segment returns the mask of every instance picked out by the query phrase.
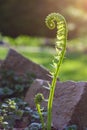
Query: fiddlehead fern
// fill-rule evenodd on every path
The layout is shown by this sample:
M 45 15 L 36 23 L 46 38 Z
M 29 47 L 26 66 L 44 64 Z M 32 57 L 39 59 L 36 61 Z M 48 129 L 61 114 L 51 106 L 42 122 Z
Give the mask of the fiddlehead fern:
M 44 98 L 43 94 L 39 93 L 36 95 L 35 96 L 35 102 L 38 113 L 39 114 L 42 125 L 42 129 L 45 130 L 44 120 L 42 114 L 40 106 L 42 102 L 44 99 Z
M 67 33 L 66 22 L 63 16 L 57 13 L 53 13 L 49 14 L 46 18 L 46 24 L 49 29 L 54 29 L 56 25 L 57 27 L 57 36 L 56 47 L 56 51 L 57 53 L 55 57 L 54 56 L 53 64 L 54 70 L 51 74 L 53 77 L 52 84 L 51 82 L 50 88 L 50 92 L 48 102 L 48 106 L 47 110 L 48 108 L 47 112 L 48 110 L 47 123 L 47 130 L 51 130 L 52 113 L 52 108 L 54 93 L 57 79 L 59 72 L 60 67 L 63 60 L 66 48 Z

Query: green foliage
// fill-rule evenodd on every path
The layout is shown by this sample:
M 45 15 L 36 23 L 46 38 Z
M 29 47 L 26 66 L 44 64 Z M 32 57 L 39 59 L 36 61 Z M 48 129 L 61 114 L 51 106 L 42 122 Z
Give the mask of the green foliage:
M 68 80 L 81 81 L 87 81 L 87 56 L 86 54 L 87 50 L 86 52 L 87 44 L 86 45 L 87 38 L 85 37 L 80 37 L 82 38 L 71 40 L 73 41 L 68 41 L 66 56 L 65 57 L 63 63 L 61 67 L 60 80 L 64 81 Z M 49 70 L 51 70 L 52 69 L 50 64 L 51 64 L 52 58 L 53 60 L 53 55 L 55 55 L 55 49 L 50 47 L 31 47 L 28 46 L 24 47 L 16 47 L 17 51 L 27 58 L 32 60 L 32 61 L 42 65 L 48 69 Z M 5 47 L 0 47 L 0 59 L 4 59 L 7 53 L 8 49 L 4 48 Z M 83 45 L 84 43 L 84 47 Z M 69 52 L 68 50 L 69 48 Z M 66 59 L 66 63 L 65 61 Z
M 52 64 L 53 68 L 51 72 L 50 73 L 53 78 L 52 82 L 53 83 L 49 84 L 49 88 L 50 92 L 48 100 L 47 113 L 47 130 L 51 130 L 52 116 L 52 110 L 53 100 L 56 84 L 56 83 L 59 73 L 60 67 L 62 63 L 64 56 L 66 48 L 67 33 L 66 22 L 63 16 L 57 13 L 53 13 L 49 14 L 46 18 L 46 21 L 45 21 L 48 28 L 50 29 L 54 29 L 56 24 L 57 26 L 57 34 L 56 49 L 56 56 L 55 54 L 53 62 Z M 41 121 L 43 130 L 45 130 L 44 121 L 40 108 L 40 102 L 39 105 L 36 101 L 36 107 L 40 116 Z M 37 102 L 38 96 L 41 97 L 42 97 L 42 95 L 41 94 L 37 94 L 35 99 Z M 56 21 L 57 23 L 57 24 L 55 23 Z M 41 99 L 43 98 L 39 98 Z
M 14 71 L 10 70 L 9 71 L 5 70 L 1 70 L 0 73 L 0 77 L 1 75 L 0 80 L 0 97 L 1 99 L 5 98 L 9 96 L 11 97 L 15 95 L 15 96 L 20 97 L 20 96 L 24 96 L 24 94 L 25 94 L 27 89 L 28 89 L 30 85 L 33 81 L 35 79 L 35 75 L 27 73 L 25 78 L 22 78 L 22 77 L 15 74 Z
M 77 126 L 75 125 L 70 125 L 72 126 L 68 126 L 64 129 L 67 130 L 77 130 Z
M 3 87 L 5 88 L 0 88 L 0 96 L 1 96 L 4 95 L 2 96 L 12 95 L 14 93 L 13 90 L 7 87 Z
M 40 119 L 38 114 L 37 111 L 32 110 L 27 103 L 23 101 L 23 98 L 26 92 L 30 85 L 33 81 L 36 78 L 34 74 L 26 73 L 24 78 L 23 76 L 23 78 L 15 74 L 14 71 L 10 70 L 9 71 L 5 70 L 1 70 L 0 73 L 0 99 L 2 102 L 0 104 L 0 128 L 8 130 L 12 129 L 17 125 L 16 122 L 23 122 L 24 122 L 25 125 L 26 116 L 27 117 L 27 121 L 26 121 L 28 125 L 28 129 L 36 127 L 32 123 L 33 121 L 33 123 L 37 121 L 39 123 L 37 123 L 39 127 L 41 126 L 39 122 Z M 19 124 L 20 128 L 21 127 L 20 123 Z M 43 115 L 45 114 L 43 111 Z
M 44 99 L 43 94 L 41 93 L 37 93 L 39 94 L 35 95 L 35 104 L 41 104 Z
M 55 20 L 57 23 L 57 34 L 56 49 L 56 53 L 57 53 L 55 57 L 54 56 L 53 64 L 52 64 L 54 69 L 52 73 L 51 71 L 51 75 L 53 78 L 52 83 L 50 85 L 50 92 L 48 101 L 48 105 L 47 112 L 48 110 L 47 121 L 47 130 L 51 130 L 52 116 L 52 110 L 53 100 L 55 89 L 56 83 L 59 73 L 60 67 L 62 63 L 64 56 L 66 48 L 67 33 L 66 22 L 63 16 L 57 13 L 53 13 L 49 15 L 48 15 L 46 19 L 46 25 L 47 25 L 49 29 L 54 29 L 55 27 Z
M 5 128 L 7 130 L 11 129 L 9 128 L 14 128 L 16 124 L 15 125 L 16 121 L 21 121 L 25 120 L 25 117 L 29 117 L 31 119 L 30 123 L 28 119 L 29 128 L 32 128 L 30 127 L 35 125 L 32 124 L 32 120 L 34 122 L 39 119 L 39 117 L 36 111 L 32 110 L 27 103 L 22 100 L 23 99 L 17 98 L 9 98 L 11 99 L 7 99 L 2 103 L 0 103 L 0 128 Z M 37 123 L 39 127 L 41 126 L 39 125 L 41 124 Z
M 18 105 L 15 101 L 17 100 L 12 99 L 8 99 L 6 100 L 1 104 L 0 105 L 0 117 L 3 117 L 3 120 L 1 122 L 1 127 L 4 128 L 8 128 L 6 129 L 12 128 L 13 128 L 13 127 L 15 124 L 15 120 L 20 119 L 21 119 L 23 114 L 23 110 L 20 109 L 20 104 L 18 107 Z M 5 123 L 5 127 L 4 125 Z
M 40 130 L 42 127 L 40 123 L 31 123 L 31 125 L 26 129 L 24 130 Z
M 45 130 L 44 119 L 42 115 L 41 107 L 40 106 L 42 102 L 44 99 L 44 98 L 43 94 L 39 93 L 36 95 L 35 96 L 35 102 L 38 113 L 39 114 L 42 125 L 42 129 Z
M 42 38 L 33 37 L 33 38 L 29 36 L 25 35 L 21 35 L 15 38 L 13 38 L 9 36 L 4 36 L 0 35 L 2 41 L 4 41 L 4 42 L 9 44 L 11 46 L 32 46 L 30 45 L 34 46 L 38 46 L 42 44 L 44 39 Z

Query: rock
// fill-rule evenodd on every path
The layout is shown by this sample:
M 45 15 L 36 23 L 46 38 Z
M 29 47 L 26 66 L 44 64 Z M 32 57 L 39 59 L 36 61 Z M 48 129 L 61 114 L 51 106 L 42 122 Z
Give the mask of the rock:
M 78 130 L 84 130 L 85 126 L 87 129 L 87 82 L 79 82 L 68 81 L 64 82 L 57 82 L 56 87 L 54 100 L 53 105 L 53 110 L 52 114 L 53 118 L 53 126 L 57 128 L 59 130 L 63 130 L 66 126 L 70 125 L 75 124 L 78 126 Z M 39 92 L 43 93 L 44 97 L 47 98 L 50 91 L 41 86 L 47 86 L 47 81 L 42 80 L 40 79 L 36 79 L 31 86 L 27 92 L 26 96 L 25 97 L 25 101 L 27 101 L 28 102 L 30 107 L 33 108 L 35 108 L 34 98 L 37 93 Z M 41 103 L 43 104 L 41 105 L 46 107 L 47 104 L 45 103 Z
M 0 60 L 0 68 L 3 62 L 3 60 Z
M 50 76 L 47 75 L 49 75 L 49 71 L 44 68 L 41 66 L 37 64 L 26 58 L 14 50 L 12 49 L 10 49 L 6 58 L 1 66 L 1 69 L 10 70 L 12 70 L 19 75 L 23 75 L 28 72 L 34 74 L 35 74 L 36 77 L 40 79 L 44 79 L 51 80 Z

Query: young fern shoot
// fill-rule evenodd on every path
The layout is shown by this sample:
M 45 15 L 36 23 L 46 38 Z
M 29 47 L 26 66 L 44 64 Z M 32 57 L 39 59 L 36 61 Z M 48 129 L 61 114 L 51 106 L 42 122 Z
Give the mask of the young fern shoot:
M 45 130 L 44 117 L 43 119 L 41 108 L 41 104 L 44 99 L 44 97 L 42 93 L 37 93 L 39 94 L 35 95 L 35 100 L 36 108 L 40 117 L 41 122 L 42 126 L 42 129 Z
M 50 92 L 48 102 L 47 113 L 48 111 L 47 120 L 47 130 L 51 130 L 52 114 L 52 110 L 53 100 L 55 89 L 57 79 L 59 74 L 59 70 L 63 60 L 66 48 L 67 34 L 67 30 L 65 18 L 61 15 L 57 13 L 53 13 L 49 14 L 46 18 L 46 21 L 45 21 L 48 28 L 50 29 L 54 29 L 56 25 L 57 27 L 57 36 L 56 47 L 56 51 L 57 53 L 55 57 L 54 55 L 53 65 L 54 69 L 52 73 L 51 72 L 51 76 L 53 77 L 52 83 L 50 85 Z

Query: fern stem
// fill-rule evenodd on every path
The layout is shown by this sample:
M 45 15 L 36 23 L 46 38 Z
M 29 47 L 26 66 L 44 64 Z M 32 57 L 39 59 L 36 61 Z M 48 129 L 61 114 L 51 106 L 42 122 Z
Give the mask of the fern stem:
M 39 114 L 42 126 L 42 129 L 45 130 L 44 121 L 41 110 L 40 105 L 41 104 L 36 104 L 36 107 Z
M 55 28 L 55 20 L 57 23 L 57 30 L 58 28 L 57 35 L 57 43 L 56 41 L 57 56 L 58 57 L 57 61 L 54 60 L 53 66 L 54 65 L 56 65 L 56 67 L 53 73 L 53 78 L 52 82 L 50 86 L 51 86 L 50 88 L 50 92 L 48 101 L 48 105 L 47 109 L 48 113 L 47 118 L 47 130 L 51 130 L 52 114 L 52 110 L 53 100 L 56 84 L 57 78 L 59 74 L 60 67 L 62 63 L 64 56 L 66 48 L 67 33 L 66 26 L 66 22 L 63 16 L 57 13 L 53 13 L 49 15 L 48 15 L 46 19 L 46 26 L 47 24 L 48 28 L 53 29 Z M 55 57 L 53 58 L 55 59 Z
M 64 56 L 65 50 L 63 52 L 63 56 L 62 54 L 61 59 L 57 67 L 57 70 L 53 79 L 52 82 L 50 90 L 49 98 L 48 105 L 48 115 L 47 118 L 48 116 L 47 123 L 47 130 L 51 130 L 52 114 L 52 110 L 53 100 L 55 90 L 56 84 L 57 79 L 60 67 Z
M 42 125 L 42 129 L 45 130 L 44 120 L 41 109 L 40 105 L 41 103 L 44 99 L 44 97 L 42 93 L 37 93 L 39 94 L 35 95 L 35 102 L 38 113 L 40 117 L 40 120 Z

